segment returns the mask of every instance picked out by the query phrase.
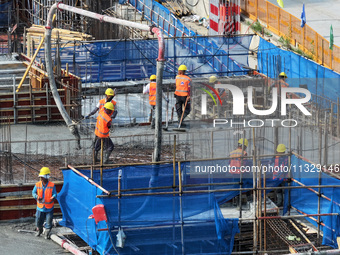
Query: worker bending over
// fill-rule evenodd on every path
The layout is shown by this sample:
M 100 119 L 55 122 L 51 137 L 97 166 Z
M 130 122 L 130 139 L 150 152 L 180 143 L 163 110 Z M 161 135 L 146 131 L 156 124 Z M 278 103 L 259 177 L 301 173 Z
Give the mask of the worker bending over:
M 86 119 L 87 119 L 91 116 L 95 114 L 99 111 L 103 109 L 104 105 L 108 102 L 110 102 L 114 105 L 114 109 L 116 105 L 116 101 L 114 100 L 113 99 L 115 95 L 115 91 L 113 89 L 109 88 L 105 90 L 105 98 L 104 98 L 100 100 L 99 101 L 97 105 L 85 118 Z M 115 108 L 112 113 L 112 119 L 114 119 L 115 118 L 117 114 L 117 110 Z

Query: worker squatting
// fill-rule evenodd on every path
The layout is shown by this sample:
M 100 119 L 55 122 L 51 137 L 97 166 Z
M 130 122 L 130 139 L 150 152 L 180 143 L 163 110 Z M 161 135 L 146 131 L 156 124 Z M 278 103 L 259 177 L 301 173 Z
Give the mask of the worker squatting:
M 280 125 L 283 127 L 296 127 L 298 123 L 296 120 L 292 119 L 286 119 L 282 120 L 278 119 L 264 119 L 266 120 L 258 119 L 254 119 L 248 120 L 242 119 L 238 120 L 228 119 L 214 119 L 213 122 L 213 127 L 215 127 L 221 125 L 228 125 L 231 127 L 241 127 L 239 126 L 248 127 L 255 127 L 253 128 L 266 126 L 271 127 L 276 127 Z
M 275 172 L 288 173 L 292 167 L 293 166 L 282 165 L 278 166 L 272 165 L 262 165 L 262 164 L 258 166 L 256 165 L 239 166 L 241 167 L 239 168 L 242 173 L 251 173 L 255 172 L 268 173 L 277 173 Z M 191 173 L 196 174 L 202 173 L 205 174 L 229 173 L 238 173 L 238 168 L 235 166 L 227 165 L 223 165 L 215 164 L 217 165 L 212 165 L 206 166 L 208 165 L 200 166 L 194 166 L 195 169 L 193 173 L 191 170 Z

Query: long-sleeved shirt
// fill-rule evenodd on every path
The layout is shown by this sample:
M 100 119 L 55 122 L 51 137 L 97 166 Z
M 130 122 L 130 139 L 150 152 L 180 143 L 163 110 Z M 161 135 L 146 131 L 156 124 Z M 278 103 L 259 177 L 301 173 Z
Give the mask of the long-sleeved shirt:
M 37 189 L 36 184 L 32 192 L 32 196 L 37 200 L 38 196 L 37 193 Z M 37 210 L 44 212 L 49 212 L 53 210 L 53 208 L 49 209 L 45 208 L 45 206 L 42 207 L 44 208 L 41 208 L 37 207 Z M 52 197 L 56 199 L 57 197 L 56 187 L 54 185 L 52 193 Z M 46 185 L 42 185 L 43 187 L 43 198 L 44 200 L 45 191 L 48 184 L 48 183 L 47 181 Z

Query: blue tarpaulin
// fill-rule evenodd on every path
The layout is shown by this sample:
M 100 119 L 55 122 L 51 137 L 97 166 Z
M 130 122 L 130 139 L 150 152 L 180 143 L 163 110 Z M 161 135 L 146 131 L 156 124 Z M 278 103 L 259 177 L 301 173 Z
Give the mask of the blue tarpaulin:
M 258 64 L 259 72 L 264 74 L 271 78 L 277 79 L 280 72 L 285 72 L 288 77 L 287 82 L 289 86 L 298 87 L 301 85 L 307 85 L 308 90 L 313 94 L 324 97 L 336 102 L 340 95 L 340 74 L 333 71 L 320 65 L 315 62 L 293 52 L 284 50 L 265 40 L 260 38 L 258 53 Z

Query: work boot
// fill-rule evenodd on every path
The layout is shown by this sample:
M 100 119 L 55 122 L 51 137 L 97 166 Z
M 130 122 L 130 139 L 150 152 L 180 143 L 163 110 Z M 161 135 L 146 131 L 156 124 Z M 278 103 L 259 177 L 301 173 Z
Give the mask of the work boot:
M 45 233 L 44 238 L 46 239 L 50 239 L 51 231 L 51 229 L 45 229 Z
M 38 228 L 38 232 L 34 235 L 37 237 L 38 237 L 42 234 L 43 230 L 42 226 L 41 228 Z
M 104 164 L 108 164 L 111 163 L 109 159 L 110 155 L 111 155 L 112 151 L 105 151 L 104 160 Z

